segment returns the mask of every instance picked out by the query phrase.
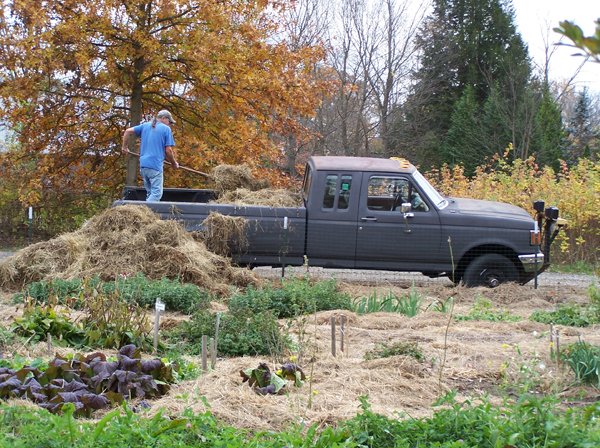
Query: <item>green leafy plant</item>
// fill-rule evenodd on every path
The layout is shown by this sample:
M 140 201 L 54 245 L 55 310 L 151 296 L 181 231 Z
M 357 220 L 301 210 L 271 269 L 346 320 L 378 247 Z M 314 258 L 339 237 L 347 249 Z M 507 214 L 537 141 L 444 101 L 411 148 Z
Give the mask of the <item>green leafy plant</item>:
M 378 345 L 375 349 L 367 351 L 364 356 L 365 360 L 370 360 L 384 358 L 401 355 L 409 356 L 419 361 L 423 361 L 424 357 L 423 352 L 416 342 L 396 342 L 391 344 L 383 343 Z
M 0 352 L 1 354 L 3 348 L 7 346 L 13 342 L 15 338 L 15 336 L 14 332 L 2 326 L 0 326 Z
M 562 354 L 564 360 L 574 372 L 577 380 L 585 384 L 590 384 L 600 389 L 600 347 L 584 342 L 578 342 L 566 347 Z
M 543 311 L 539 310 L 532 313 L 529 320 L 547 324 L 554 324 L 578 327 L 586 327 L 594 323 L 595 319 L 587 307 L 582 307 L 576 304 L 560 304 L 556 310 L 552 311 Z
M 359 314 L 363 314 L 377 312 L 382 312 L 399 313 L 409 317 L 413 317 L 417 315 L 421 308 L 422 300 L 421 294 L 413 287 L 408 294 L 398 296 L 391 291 L 380 298 L 376 290 L 368 296 L 360 298 L 353 303 L 353 311 Z
M 495 309 L 491 301 L 482 297 L 478 297 L 475 302 L 475 303 L 467 315 L 456 315 L 455 319 L 459 321 L 478 320 L 496 322 L 515 322 L 521 320 L 519 316 L 511 315 L 509 311 L 501 309 Z
M 161 360 L 166 366 L 171 368 L 173 376 L 176 382 L 178 382 L 195 379 L 199 377 L 201 373 L 201 367 L 196 363 L 187 359 L 179 352 L 171 352 L 161 357 Z
M 277 318 L 288 318 L 313 313 L 317 311 L 340 309 L 351 310 L 351 299 L 348 294 L 338 291 L 336 280 L 321 281 L 313 283 L 306 279 L 294 278 L 283 280 L 280 285 L 270 285 L 260 288 L 249 287 L 246 291 L 234 295 L 229 301 L 229 310 L 234 313 L 246 312 L 257 313 L 268 311 L 272 311 Z
M 589 304 L 585 305 L 573 304 L 574 303 L 560 304 L 554 311 L 536 311 L 530 316 L 530 320 L 542 323 L 551 324 L 555 324 L 579 327 L 586 327 L 591 325 L 600 323 L 600 288 L 595 284 L 591 284 L 588 289 L 589 300 Z
M 141 307 L 134 303 L 125 303 L 119 296 L 117 291 L 106 293 L 93 290 L 91 296 L 86 298 L 84 311 L 86 315 L 82 323 L 86 345 L 108 348 L 117 348 L 129 344 L 135 344 L 145 349 L 150 349 L 152 345 L 149 337 L 150 331 L 149 316 Z
M 296 387 L 300 387 L 306 378 L 302 369 L 297 365 L 291 362 L 287 362 L 274 372 L 272 372 L 266 363 L 260 363 L 258 367 L 239 371 L 242 378 L 242 382 L 247 382 L 250 387 L 259 395 L 276 394 L 283 394 L 286 390 L 287 380 L 291 380 Z
M 47 339 L 48 335 L 52 336 L 55 343 L 73 346 L 79 346 L 85 341 L 85 334 L 81 326 L 72 322 L 69 315 L 66 311 L 62 311 L 50 305 L 40 306 L 31 301 L 26 305 L 22 316 L 16 318 L 11 328 L 15 333 L 21 336 L 26 337 L 28 341 L 38 342 Z

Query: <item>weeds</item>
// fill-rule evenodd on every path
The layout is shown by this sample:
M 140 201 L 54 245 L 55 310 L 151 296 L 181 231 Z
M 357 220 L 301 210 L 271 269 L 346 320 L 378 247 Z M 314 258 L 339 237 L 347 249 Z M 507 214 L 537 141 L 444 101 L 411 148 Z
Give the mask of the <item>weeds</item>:
M 367 351 L 365 355 L 365 360 L 370 360 L 402 355 L 411 357 L 419 361 L 423 361 L 424 357 L 423 352 L 416 342 L 396 342 L 389 345 L 385 343 L 378 345 L 375 349 Z

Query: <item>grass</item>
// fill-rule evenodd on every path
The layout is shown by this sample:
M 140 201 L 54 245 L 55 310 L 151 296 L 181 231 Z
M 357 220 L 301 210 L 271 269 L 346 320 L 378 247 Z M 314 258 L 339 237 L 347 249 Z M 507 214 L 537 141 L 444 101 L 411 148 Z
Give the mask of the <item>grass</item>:
M 573 263 L 563 264 L 551 264 L 548 270 L 549 272 L 573 274 L 600 275 L 600 272 L 597 264 L 592 263 L 584 261 L 577 261 Z

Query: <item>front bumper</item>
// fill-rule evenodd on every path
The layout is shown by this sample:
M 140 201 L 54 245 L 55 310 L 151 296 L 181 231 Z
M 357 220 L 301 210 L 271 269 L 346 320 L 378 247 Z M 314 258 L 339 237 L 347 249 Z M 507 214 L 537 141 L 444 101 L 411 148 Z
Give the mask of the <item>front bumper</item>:
M 545 267 L 544 262 L 544 254 L 540 252 L 536 254 L 531 254 L 519 255 L 518 257 L 523 267 L 525 273 L 532 273 L 537 271 L 539 272 Z

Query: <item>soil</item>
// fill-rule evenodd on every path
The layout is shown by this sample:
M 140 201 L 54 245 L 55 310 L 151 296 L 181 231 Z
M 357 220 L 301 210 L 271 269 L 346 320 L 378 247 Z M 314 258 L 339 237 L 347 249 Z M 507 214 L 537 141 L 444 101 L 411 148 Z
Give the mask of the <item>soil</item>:
M 227 424 L 253 429 L 282 429 L 291 424 L 328 424 L 357 415 L 361 396 L 367 396 L 373 411 L 390 417 L 401 416 L 421 417 L 431 415 L 435 400 L 451 390 L 457 391 L 459 400 L 484 395 L 500 402 L 503 397 L 516 395 L 527 385 L 538 394 L 558 393 L 568 407 L 598 400 L 598 390 L 576 385 L 570 368 L 556 362 L 551 355 L 550 326 L 528 320 L 534 310 L 553 310 L 560 303 L 589 303 L 586 287 L 564 286 L 532 286 L 502 285 L 496 289 L 456 287 L 443 283 L 415 286 L 408 284 L 341 283 L 340 287 L 355 297 L 369 296 L 375 292 L 381 296 L 391 291 L 397 295 L 407 294 L 412 287 L 423 297 L 420 314 L 412 318 L 392 313 L 356 314 L 343 310 L 322 312 L 300 319 L 280 322 L 283 327 L 290 327 L 299 348 L 299 363 L 309 378 L 300 389 L 289 384 L 287 393 L 276 396 L 259 396 L 241 379 L 240 370 L 257 367 L 263 361 L 275 370 L 284 361 L 262 357 L 218 358 L 215 368 L 195 379 L 175 385 L 169 395 L 153 402 L 151 413 L 163 408 L 168 415 L 178 415 L 189 408 L 197 412 L 205 411 L 208 404 L 212 413 Z M 483 298 L 492 301 L 494 311 L 505 311 L 522 319 L 515 322 L 456 320 L 457 316 L 468 314 L 474 304 Z M 365 354 L 383 344 L 389 345 L 400 342 L 413 342 L 424 355 L 423 361 L 402 355 L 365 361 Z M 555 326 L 561 348 L 581 339 L 600 346 L 599 326 L 583 328 Z M 8 327 L 20 310 L 10 303 L 10 293 L 0 293 L 0 325 Z M 45 346 L 35 348 L 17 347 L 12 350 L 26 356 L 43 355 Z M 436 305 L 452 297 L 454 305 L 451 314 L 434 310 Z M 336 319 L 336 355 L 332 355 L 331 318 Z M 183 316 L 168 313 L 163 320 L 165 326 L 172 325 Z M 341 315 L 345 318 L 343 352 L 339 325 Z M 200 358 L 191 358 L 200 366 Z

